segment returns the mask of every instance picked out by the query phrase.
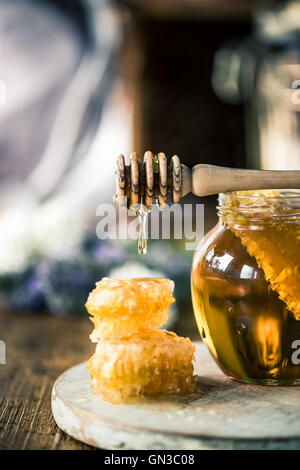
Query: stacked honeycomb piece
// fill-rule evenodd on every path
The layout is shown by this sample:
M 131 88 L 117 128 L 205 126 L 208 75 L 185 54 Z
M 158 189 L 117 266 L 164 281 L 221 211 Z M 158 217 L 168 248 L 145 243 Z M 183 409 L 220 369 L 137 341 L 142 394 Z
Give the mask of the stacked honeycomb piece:
M 196 378 L 193 373 L 194 346 L 188 338 L 182 338 L 171 332 L 156 329 L 166 323 L 168 307 L 175 301 L 173 294 L 174 282 L 167 279 L 157 278 L 136 278 L 125 280 L 103 278 L 89 295 L 86 305 L 89 314 L 94 325 L 94 329 L 91 335 L 91 340 L 97 343 L 96 351 L 87 364 L 91 375 L 91 384 L 92 390 L 104 399 L 114 403 L 126 402 L 141 396 L 148 396 L 182 394 L 195 392 Z

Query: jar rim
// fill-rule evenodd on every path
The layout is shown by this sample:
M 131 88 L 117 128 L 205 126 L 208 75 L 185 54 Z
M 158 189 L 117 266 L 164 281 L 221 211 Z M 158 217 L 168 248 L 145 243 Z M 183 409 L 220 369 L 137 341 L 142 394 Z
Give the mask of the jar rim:
M 242 201 L 247 199 L 247 200 L 251 199 L 256 200 L 265 200 L 271 201 L 272 199 L 276 200 L 281 199 L 293 199 L 300 198 L 300 189 L 273 189 L 271 190 L 268 189 L 264 190 L 258 190 L 256 191 L 268 191 L 279 192 L 280 194 L 275 196 L 273 195 L 257 194 L 253 194 L 256 190 L 252 190 L 239 191 L 239 194 L 237 194 L 237 191 L 232 191 L 221 193 L 219 194 L 219 198 L 225 197 L 225 198 L 230 196 Z M 240 194 L 243 192 L 245 194 Z
M 263 190 L 253 191 L 239 191 L 237 195 L 235 191 L 231 192 L 221 193 L 219 195 L 217 210 L 220 217 L 226 216 L 231 213 L 234 214 L 240 218 L 253 218 L 257 219 L 262 217 L 267 218 L 278 219 L 299 220 L 300 216 L 300 189 L 281 189 L 281 190 Z M 265 191 L 267 194 L 261 194 Z

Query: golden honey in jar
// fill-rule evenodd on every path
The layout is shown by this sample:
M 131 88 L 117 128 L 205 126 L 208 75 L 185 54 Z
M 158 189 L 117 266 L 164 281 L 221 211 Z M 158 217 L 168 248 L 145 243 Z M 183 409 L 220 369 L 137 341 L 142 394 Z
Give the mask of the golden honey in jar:
M 248 383 L 267 385 L 300 385 L 300 191 L 284 191 L 266 190 L 257 192 L 248 191 L 220 194 L 218 210 L 219 222 L 201 241 L 194 255 L 191 278 L 193 307 L 200 334 L 220 368 L 231 378 Z

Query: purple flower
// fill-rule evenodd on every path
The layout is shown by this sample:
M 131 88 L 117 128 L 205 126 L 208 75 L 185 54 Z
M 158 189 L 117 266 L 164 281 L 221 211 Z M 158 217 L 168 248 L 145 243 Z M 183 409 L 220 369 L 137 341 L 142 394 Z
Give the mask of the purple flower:
M 125 263 L 128 258 L 128 256 L 121 245 L 115 244 L 104 243 L 98 242 L 100 243 L 95 243 L 94 247 L 92 251 L 92 255 L 96 261 L 97 261 L 101 264 L 107 265 L 116 264 L 121 264 Z

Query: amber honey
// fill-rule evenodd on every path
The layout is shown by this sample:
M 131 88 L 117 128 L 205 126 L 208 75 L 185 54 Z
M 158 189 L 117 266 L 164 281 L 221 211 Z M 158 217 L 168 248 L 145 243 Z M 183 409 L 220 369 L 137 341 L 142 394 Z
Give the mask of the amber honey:
M 270 385 L 300 384 L 300 366 L 297 362 L 297 343 L 300 339 L 299 301 L 300 283 L 298 284 L 300 247 L 298 236 L 300 225 L 296 198 L 291 201 L 274 197 L 266 201 L 240 201 L 233 203 L 227 199 L 220 208 L 220 222 L 202 241 L 195 254 L 192 271 L 192 295 L 194 311 L 201 337 L 223 371 L 232 378 L 246 382 Z

